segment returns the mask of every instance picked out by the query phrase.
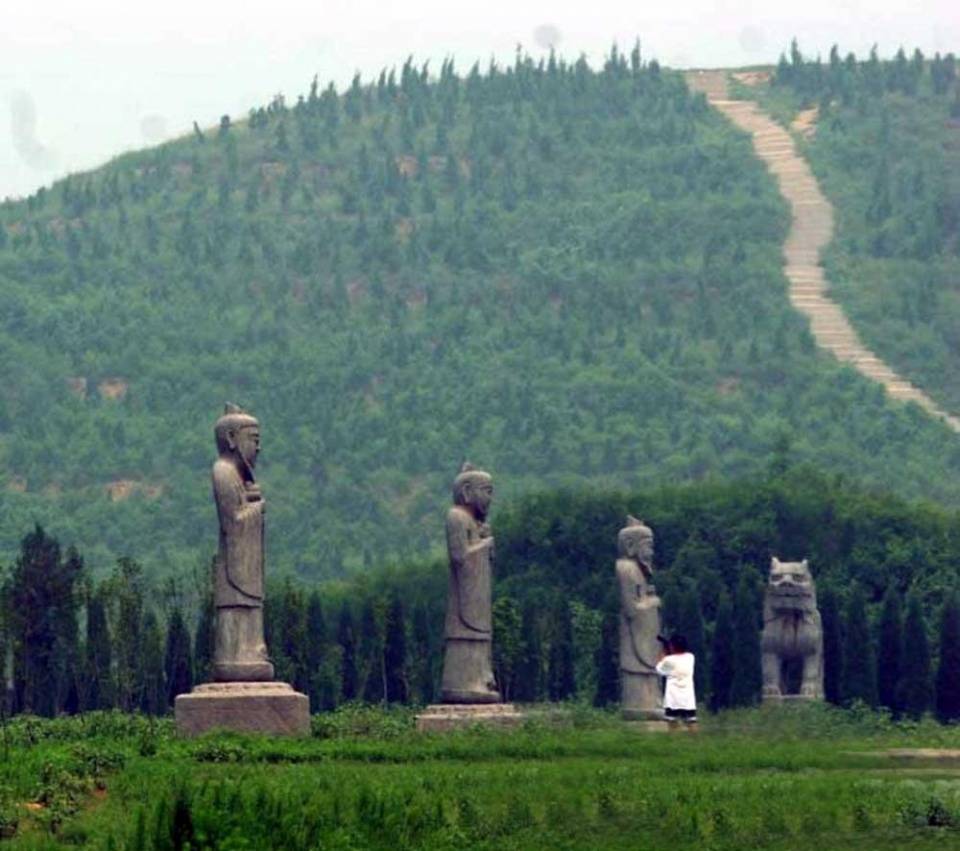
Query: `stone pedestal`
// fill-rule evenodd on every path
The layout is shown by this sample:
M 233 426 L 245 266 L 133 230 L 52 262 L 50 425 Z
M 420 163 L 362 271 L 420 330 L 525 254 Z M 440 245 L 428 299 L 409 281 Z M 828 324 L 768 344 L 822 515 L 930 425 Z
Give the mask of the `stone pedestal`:
M 192 736 L 219 729 L 243 732 L 282 735 L 307 735 L 310 730 L 309 700 L 306 695 L 294 691 L 289 684 L 278 682 L 224 682 L 199 685 L 188 694 L 179 695 L 175 702 L 175 716 L 177 728 L 181 734 Z
M 666 718 L 662 708 L 654 709 L 639 709 L 624 706 L 621 710 L 621 716 L 624 720 L 629 721 L 658 722 L 665 722 Z
M 421 713 L 416 716 L 416 727 L 419 732 L 442 732 L 470 727 L 476 725 L 505 728 L 515 727 L 521 723 L 525 716 L 512 703 L 493 703 L 489 704 L 434 704 L 429 706 Z
M 774 706 L 786 704 L 802 704 L 819 701 L 822 702 L 822 699 L 814 696 L 797 694 L 765 694 L 762 695 L 762 702 L 765 706 L 769 705 Z

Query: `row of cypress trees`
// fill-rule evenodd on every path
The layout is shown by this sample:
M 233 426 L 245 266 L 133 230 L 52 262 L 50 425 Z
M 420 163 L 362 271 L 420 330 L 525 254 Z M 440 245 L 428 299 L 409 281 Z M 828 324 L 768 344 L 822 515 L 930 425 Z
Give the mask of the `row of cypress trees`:
M 81 557 L 72 549 L 63 554 L 57 541 L 38 527 L 23 539 L 21 552 L 0 593 L 0 651 L 8 710 L 46 715 L 112 708 L 163 715 L 172 708 L 174 697 L 206 678 L 212 655 L 214 611 L 209 598 L 167 600 L 147 584 L 137 563 L 123 558 L 110 576 L 95 585 L 87 578 Z M 330 710 L 345 701 L 427 704 L 434 698 L 442 654 L 442 586 L 413 594 L 413 574 L 384 585 L 360 583 L 339 599 L 330 600 L 287 581 L 267 598 L 267 638 L 279 677 L 309 695 L 315 710 Z M 931 634 L 919 595 L 909 593 L 905 604 L 895 587 L 887 591 L 874 625 L 863 590 L 856 583 L 845 596 L 827 584 L 820 593 L 826 700 L 836 704 L 859 702 L 889 710 L 896 717 L 917 718 L 932 710 L 943 722 L 960 718 L 960 601 L 952 594 L 943 604 L 936 631 Z M 600 610 L 558 596 L 548 603 L 501 593 L 495 603 L 495 665 L 506 698 L 521 701 L 574 699 L 603 706 L 618 702 L 618 614 L 614 605 Z M 744 570 L 732 595 L 722 590 L 707 622 L 702 599 L 694 586 L 664 594 L 665 621 L 669 630 L 685 633 L 697 658 L 697 688 L 702 704 L 714 711 L 758 703 L 761 685 L 760 641 L 763 585 L 756 571 Z M 428 574 L 443 576 L 443 565 L 433 565 Z

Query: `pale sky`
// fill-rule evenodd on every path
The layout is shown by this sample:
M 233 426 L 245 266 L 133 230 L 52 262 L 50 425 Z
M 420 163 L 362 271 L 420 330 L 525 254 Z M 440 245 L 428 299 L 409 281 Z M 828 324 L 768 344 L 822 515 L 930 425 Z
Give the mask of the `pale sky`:
M 518 43 L 536 56 L 554 44 L 562 55 L 599 61 L 614 40 L 627 49 L 639 36 L 645 56 L 674 67 L 723 66 L 773 62 L 796 34 L 805 53 L 827 52 L 832 43 L 864 55 L 875 42 L 884 56 L 898 48 L 960 53 L 960 14 L 956 0 L 677 0 L 666 2 L 499 0 L 469 3 L 446 0 L 275 0 L 251 4 L 238 0 L 169 0 L 145 4 L 123 0 L 1 0 L 0 31 L 0 198 L 27 194 L 67 173 L 92 168 L 127 150 L 148 146 L 188 131 L 195 119 L 203 126 L 215 125 L 224 112 L 239 118 L 280 91 L 291 100 L 307 89 L 312 76 L 344 86 L 358 69 L 367 78 L 413 54 L 418 62 L 429 59 L 435 69 L 446 55 L 454 57 L 463 72 L 477 59 L 510 61 Z

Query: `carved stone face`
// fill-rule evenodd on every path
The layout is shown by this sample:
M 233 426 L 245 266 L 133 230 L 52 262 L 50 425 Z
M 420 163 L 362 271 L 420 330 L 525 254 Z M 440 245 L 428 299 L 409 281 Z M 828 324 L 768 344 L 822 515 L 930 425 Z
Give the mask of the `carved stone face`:
M 781 562 L 776 558 L 772 558 L 767 590 L 767 595 L 775 609 L 784 610 L 789 609 L 808 610 L 814 605 L 815 587 L 806 560 L 799 562 Z
M 654 550 L 654 543 L 652 535 L 645 533 L 641 533 L 627 537 L 626 544 L 628 555 L 636 559 L 642 564 L 648 567 L 652 567 Z
M 464 490 L 465 504 L 472 507 L 478 520 L 483 521 L 487 517 L 494 493 L 493 484 L 490 479 L 478 479 L 468 484 Z
M 233 433 L 233 438 L 234 448 L 250 469 L 255 468 L 260 448 L 260 430 L 258 426 L 246 426 Z

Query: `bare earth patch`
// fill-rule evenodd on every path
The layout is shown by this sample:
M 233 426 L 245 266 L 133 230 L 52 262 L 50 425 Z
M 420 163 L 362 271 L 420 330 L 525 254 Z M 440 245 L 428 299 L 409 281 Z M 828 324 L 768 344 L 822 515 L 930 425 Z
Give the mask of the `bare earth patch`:
M 771 79 L 772 73 L 769 71 L 745 71 L 743 72 L 737 72 L 732 74 L 733 79 L 744 85 L 752 86 L 756 86 L 767 83 Z
M 936 760 L 960 760 L 960 749 L 924 748 L 897 748 L 878 751 L 857 752 L 857 755 L 899 759 Z
M 816 132 L 816 125 L 819 115 L 819 107 L 814 107 L 800 111 L 796 116 L 791 124 L 791 130 L 801 135 L 805 138 L 812 139 Z

